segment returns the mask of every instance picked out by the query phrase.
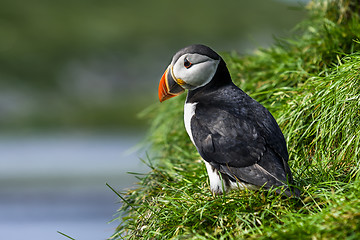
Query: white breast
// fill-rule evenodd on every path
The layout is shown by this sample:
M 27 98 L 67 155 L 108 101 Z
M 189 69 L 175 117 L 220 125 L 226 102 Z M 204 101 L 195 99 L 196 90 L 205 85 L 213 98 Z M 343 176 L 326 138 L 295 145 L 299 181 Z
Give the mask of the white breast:
M 186 130 L 190 138 L 194 145 L 195 145 L 194 142 L 191 129 L 191 120 L 194 114 L 195 114 L 196 104 L 198 103 L 185 103 L 184 110 L 184 122 Z

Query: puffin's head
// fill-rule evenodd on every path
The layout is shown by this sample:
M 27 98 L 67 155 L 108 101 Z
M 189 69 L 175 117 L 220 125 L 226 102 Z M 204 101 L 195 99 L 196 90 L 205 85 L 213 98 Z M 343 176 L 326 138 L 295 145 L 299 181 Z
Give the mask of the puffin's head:
M 192 45 L 182 49 L 175 54 L 170 65 L 167 68 L 160 81 L 158 92 L 160 103 L 168 99 L 179 95 L 185 91 L 185 89 L 192 90 L 204 86 L 211 81 L 216 72 L 221 59 L 221 58 L 218 54 L 208 47 L 203 45 Z

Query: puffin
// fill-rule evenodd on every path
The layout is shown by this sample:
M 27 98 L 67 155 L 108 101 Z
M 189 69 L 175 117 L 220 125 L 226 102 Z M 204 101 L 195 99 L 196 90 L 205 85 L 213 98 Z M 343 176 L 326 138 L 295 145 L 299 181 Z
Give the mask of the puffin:
M 188 90 L 184 108 L 184 124 L 188 135 L 204 162 L 208 173 L 211 192 L 216 195 L 222 194 L 231 189 L 243 190 L 248 189 L 253 190 L 274 188 L 277 193 L 289 197 L 299 197 L 300 191 L 293 186 L 293 178 L 288 163 L 288 153 L 285 139 L 282 132 L 272 114 L 262 105 L 248 95 L 233 83 L 225 62 L 215 51 L 205 45 L 195 44 L 181 49 L 174 55 L 170 64 L 166 69 L 160 80 L 158 92 L 160 102 L 164 101 L 179 95 Z

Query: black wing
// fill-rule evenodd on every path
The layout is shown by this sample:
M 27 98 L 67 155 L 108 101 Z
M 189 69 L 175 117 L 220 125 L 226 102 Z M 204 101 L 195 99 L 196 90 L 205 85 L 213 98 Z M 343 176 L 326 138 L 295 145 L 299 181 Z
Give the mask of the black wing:
M 267 109 L 251 98 L 246 95 L 246 101 L 239 102 L 235 108 L 225 103 L 209 104 L 197 103 L 195 114 L 191 120 L 191 125 L 194 142 L 200 154 L 204 159 L 221 172 L 245 182 L 259 186 L 271 187 L 272 185 L 281 186 L 288 182 L 292 182 L 291 173 L 287 163 L 288 156 L 286 145 L 283 135 L 275 120 Z

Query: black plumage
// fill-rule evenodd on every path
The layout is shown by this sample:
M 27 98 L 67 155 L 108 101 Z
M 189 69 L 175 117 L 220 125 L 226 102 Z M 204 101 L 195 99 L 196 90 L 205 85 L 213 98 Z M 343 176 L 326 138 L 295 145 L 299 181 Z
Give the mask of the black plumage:
M 206 86 L 198 88 L 194 90 L 189 90 L 186 103 L 196 103 L 196 109 L 191 121 L 191 130 L 193 137 L 194 143 L 202 158 L 223 175 L 223 179 L 234 181 L 236 179 L 242 182 L 268 188 L 272 186 L 285 186 L 285 194 L 289 196 L 294 195 L 299 195 L 299 190 L 287 187 L 287 183 L 293 184 L 292 175 L 288 163 L 288 154 L 284 137 L 276 121 L 268 110 L 259 103 L 250 97 L 233 83 L 224 61 L 219 56 L 220 60 L 218 68 L 212 80 Z
M 192 45 L 182 49 L 174 55 L 171 63 L 165 72 L 160 82 L 159 89 L 159 98 L 161 102 L 182 93 L 184 89 L 189 89 L 185 105 L 185 128 L 201 156 L 205 161 L 210 180 L 210 187 L 213 192 L 218 194 L 230 188 L 239 187 L 263 187 L 267 189 L 274 187 L 283 187 L 275 190 L 289 196 L 299 196 L 299 190 L 292 187 L 293 181 L 291 172 L 288 163 L 288 154 L 285 139 L 275 119 L 267 109 L 244 92 L 233 83 L 225 62 L 216 52 L 204 45 Z M 225 182 L 226 188 L 222 189 L 221 179 Z

